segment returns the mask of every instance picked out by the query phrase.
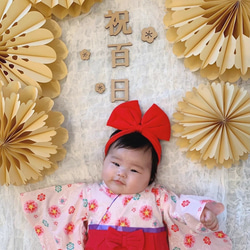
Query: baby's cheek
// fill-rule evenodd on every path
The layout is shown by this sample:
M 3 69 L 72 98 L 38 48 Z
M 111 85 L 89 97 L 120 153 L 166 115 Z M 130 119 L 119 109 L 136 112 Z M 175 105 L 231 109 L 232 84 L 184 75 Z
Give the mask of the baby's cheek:
M 105 180 L 109 179 L 111 174 L 111 171 L 108 171 L 107 167 L 106 169 L 103 169 L 102 174 L 102 179 Z

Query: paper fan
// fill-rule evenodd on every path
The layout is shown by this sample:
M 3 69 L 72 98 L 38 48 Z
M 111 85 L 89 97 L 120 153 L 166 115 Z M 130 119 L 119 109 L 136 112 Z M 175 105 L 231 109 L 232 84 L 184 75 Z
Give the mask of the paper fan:
M 102 0 L 56 0 L 58 1 L 50 0 L 30 0 L 30 1 L 36 9 L 40 11 L 45 17 L 50 17 L 51 15 L 52 14 L 61 19 L 62 19 L 66 16 L 69 15 L 73 17 L 79 16 L 82 13 L 88 13 L 93 5 L 98 2 L 102 2 Z
M 60 86 L 58 81 L 66 76 L 67 70 L 65 63 L 63 61 L 67 55 L 67 49 L 65 45 L 59 38 L 61 34 L 61 30 L 58 24 L 52 20 L 46 20 L 44 16 L 38 11 L 30 11 L 31 3 L 27 0 L 20 0 L 16 1 L 8 0 L 1 0 L 0 9 L 0 79 L 6 84 L 12 81 L 18 81 L 23 85 L 31 85 L 37 87 L 40 95 L 48 96 L 54 98 L 60 94 Z
M 250 52 L 249 48 L 250 40 L 250 4 L 249 0 L 222 0 L 218 1 L 212 0 L 166 0 L 166 6 L 168 11 L 164 18 L 164 22 L 168 30 L 166 35 L 168 40 L 173 43 L 173 52 L 180 58 L 184 58 L 185 66 L 192 71 L 200 70 L 201 75 L 211 80 L 220 79 L 223 81 L 232 82 L 237 81 L 240 77 L 244 80 L 250 79 Z
M 246 90 L 230 83 L 214 83 L 206 85 L 202 84 L 198 86 L 198 89 L 194 88 L 192 92 L 187 92 L 182 102 L 178 103 L 177 112 L 172 115 L 175 123 L 172 127 L 174 132 L 174 136 L 178 137 L 177 142 L 181 149 L 187 152 L 187 157 L 191 158 L 191 160 L 198 161 L 209 168 L 218 167 L 231 167 L 232 164 L 238 164 L 239 160 L 246 160 L 250 151 L 250 95 Z
M 43 175 L 53 172 L 57 167 L 57 162 L 62 160 L 65 156 L 66 152 L 62 145 L 68 140 L 68 134 L 65 128 L 60 127 L 64 119 L 63 114 L 51 110 L 53 106 L 53 102 L 51 98 L 47 97 L 39 97 L 37 88 L 32 86 L 27 86 L 22 89 L 20 83 L 14 81 L 5 86 L 1 81 L 0 86 L 0 174 L 0 185 L 6 184 L 21 185 L 26 183 L 40 180 Z

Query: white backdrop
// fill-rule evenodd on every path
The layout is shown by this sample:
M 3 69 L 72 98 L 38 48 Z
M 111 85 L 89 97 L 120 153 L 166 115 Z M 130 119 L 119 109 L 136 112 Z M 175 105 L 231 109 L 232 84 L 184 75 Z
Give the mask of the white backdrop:
M 0 186 L 0 250 L 40 250 L 41 246 L 35 233 L 26 220 L 22 212 L 19 197 L 19 193 L 53 185 L 65 184 L 77 182 L 99 180 L 105 142 L 113 129 L 105 126 L 106 121 L 111 111 L 119 102 L 111 103 L 111 79 L 121 79 L 125 78 L 129 80 L 129 100 L 138 99 L 144 112 L 154 103 L 160 106 L 168 115 L 172 124 L 172 116 L 178 103 L 188 90 L 208 81 L 197 73 L 193 73 L 184 67 L 183 61 L 176 58 L 172 51 L 172 46 L 165 37 L 165 31 L 163 20 L 165 13 L 165 0 L 103 0 L 103 3 L 96 4 L 88 15 L 82 15 L 75 18 L 67 17 L 62 20 L 57 20 L 62 28 L 62 39 L 68 47 L 69 55 L 65 61 L 68 68 L 68 75 L 61 83 L 61 94 L 55 101 L 54 110 L 62 112 L 65 117 L 64 127 L 69 130 L 69 140 L 65 145 L 67 152 L 67 157 L 59 164 L 59 168 L 52 176 L 47 176 L 39 183 L 16 187 L 12 186 Z M 223 202 L 227 209 L 220 218 L 222 228 L 232 239 L 235 250 L 250 249 L 250 190 L 248 180 L 250 176 L 250 157 L 238 166 L 233 166 L 229 169 L 214 169 L 210 170 L 192 162 L 179 149 L 175 143 L 176 139 L 172 136 L 170 142 L 162 142 L 162 161 L 159 167 L 158 181 L 178 194 L 183 193 L 209 196 Z M 109 19 L 103 17 L 109 10 L 118 11 L 129 10 L 129 24 L 134 32 L 130 35 L 120 34 L 114 37 L 109 35 L 109 31 L 104 28 Z M 111 48 L 107 48 L 108 44 L 126 43 L 130 42 L 134 45 L 126 48 L 130 50 L 130 67 L 111 68 Z M 153 26 L 158 33 L 156 40 L 151 45 L 141 41 L 141 29 Z M 81 60 L 79 52 L 84 49 L 91 50 L 91 58 L 87 61 Z M 103 82 L 107 89 L 102 95 L 95 92 L 95 84 L 99 82 Z M 250 90 L 250 81 L 244 82 L 239 81 L 240 86 Z

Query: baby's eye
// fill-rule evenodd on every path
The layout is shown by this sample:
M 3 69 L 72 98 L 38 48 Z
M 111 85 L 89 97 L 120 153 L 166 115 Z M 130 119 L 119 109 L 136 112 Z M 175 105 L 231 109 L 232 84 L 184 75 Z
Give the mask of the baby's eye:
M 133 169 L 131 169 L 131 172 L 138 173 L 139 173 L 137 170 Z
M 118 167 L 120 166 L 117 162 L 113 162 L 114 165 Z

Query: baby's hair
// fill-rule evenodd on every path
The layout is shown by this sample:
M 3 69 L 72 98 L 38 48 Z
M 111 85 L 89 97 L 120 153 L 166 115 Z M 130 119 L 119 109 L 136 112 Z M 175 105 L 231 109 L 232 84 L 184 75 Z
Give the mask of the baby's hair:
M 115 148 L 137 149 L 145 149 L 145 151 L 150 150 L 151 150 L 152 154 L 152 162 L 151 175 L 149 183 L 149 185 L 153 183 L 155 181 L 157 172 L 158 161 L 158 157 L 156 152 L 150 141 L 140 133 L 138 132 L 133 132 L 129 134 L 126 134 L 118 138 L 110 147 L 110 149 L 112 145 Z M 119 132 L 120 132 L 120 130 L 116 130 L 116 131 L 112 133 L 110 137 L 111 137 Z

